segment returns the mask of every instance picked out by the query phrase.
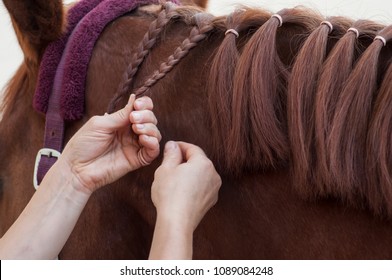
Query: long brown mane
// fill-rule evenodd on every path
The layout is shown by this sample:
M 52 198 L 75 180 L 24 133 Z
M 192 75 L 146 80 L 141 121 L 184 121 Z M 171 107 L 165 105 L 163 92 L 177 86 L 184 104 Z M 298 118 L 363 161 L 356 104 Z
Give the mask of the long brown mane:
M 212 140 L 211 156 L 220 164 L 220 169 L 226 173 L 240 174 L 245 170 L 275 169 L 290 165 L 292 172 L 293 184 L 304 197 L 312 197 L 333 195 L 356 204 L 364 201 L 378 213 L 385 211 L 392 214 L 392 180 L 388 165 L 390 156 L 388 135 L 389 127 L 387 109 L 389 83 L 388 74 L 384 74 L 389 55 L 387 51 L 381 52 L 383 46 L 381 40 L 373 40 L 377 33 L 388 41 L 391 36 L 390 28 L 373 22 L 361 20 L 356 22 L 342 17 L 327 18 L 333 28 L 323 22 L 324 17 L 302 7 L 282 10 L 278 13 L 283 19 L 283 26 L 279 28 L 279 21 L 267 11 L 248 9 L 239 10 L 228 16 L 209 21 L 193 22 L 203 14 L 198 9 L 180 8 L 170 13 L 170 17 L 182 20 L 200 30 L 183 42 L 182 50 L 191 44 L 186 53 L 206 36 L 198 37 L 197 42 L 191 37 L 207 33 L 223 40 L 212 59 L 207 87 Z M 168 72 L 167 65 L 171 63 L 176 64 L 182 57 L 171 57 L 135 93 L 143 93 Z M 233 33 L 224 37 L 226 29 L 234 29 L 241 35 L 237 40 Z M 128 78 L 120 95 L 130 92 L 130 83 Z M 380 97 L 376 100 L 377 92 L 383 83 Z M 356 28 L 360 34 L 358 39 L 354 31 L 348 28 Z

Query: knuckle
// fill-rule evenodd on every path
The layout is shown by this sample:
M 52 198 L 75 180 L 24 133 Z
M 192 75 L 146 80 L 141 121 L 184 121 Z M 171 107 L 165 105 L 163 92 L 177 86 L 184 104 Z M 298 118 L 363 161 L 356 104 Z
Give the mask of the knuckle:
M 216 185 L 219 190 L 222 184 L 222 180 L 221 177 L 217 174 L 216 179 Z
M 159 143 L 162 139 L 162 136 L 159 130 L 157 130 L 157 137 Z
M 203 157 L 204 161 L 203 159 L 203 165 L 205 169 L 210 170 L 215 170 L 215 169 L 214 165 L 212 161 L 206 157 Z

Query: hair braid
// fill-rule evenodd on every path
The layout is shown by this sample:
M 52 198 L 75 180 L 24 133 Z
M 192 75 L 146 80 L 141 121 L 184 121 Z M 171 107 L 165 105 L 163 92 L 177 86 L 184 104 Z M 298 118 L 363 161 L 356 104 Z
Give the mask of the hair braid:
M 157 19 L 151 23 L 147 32 L 138 46 L 132 57 L 131 61 L 123 75 L 123 82 L 121 83 L 117 92 L 109 104 L 108 108 L 108 112 L 113 112 L 117 106 L 125 96 L 127 96 L 132 86 L 133 79 L 143 61 L 150 51 L 155 45 L 163 29 L 168 23 L 175 14 L 171 12 L 175 7 L 176 5 L 170 2 L 164 3 L 163 9 L 158 15 Z
M 188 38 L 185 39 L 179 47 L 175 50 L 173 55 L 170 55 L 168 59 L 163 63 L 160 66 L 159 70 L 155 71 L 150 78 L 147 79 L 143 86 L 135 91 L 135 95 L 138 96 L 143 94 L 157 82 L 164 77 L 167 73 L 171 71 L 174 66 L 179 63 L 181 59 L 185 57 L 193 47 L 194 47 L 201 41 L 207 37 L 207 33 L 213 29 L 213 26 L 211 22 L 211 15 L 204 13 L 199 13 L 194 16 L 196 21 L 198 17 L 202 17 L 202 21 L 194 27 L 192 29 Z

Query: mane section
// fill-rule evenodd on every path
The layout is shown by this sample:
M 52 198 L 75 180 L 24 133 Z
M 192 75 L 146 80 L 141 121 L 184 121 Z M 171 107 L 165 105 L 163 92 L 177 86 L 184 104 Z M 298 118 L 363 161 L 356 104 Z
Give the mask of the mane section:
M 366 184 L 367 180 L 366 173 L 367 166 L 365 165 L 367 138 L 367 132 L 372 114 L 374 101 L 377 95 L 378 89 L 377 77 L 383 73 L 379 73 L 379 59 L 383 46 L 383 42 L 379 40 L 374 40 L 361 56 L 349 77 L 347 82 L 344 87 L 337 103 L 335 114 L 331 126 L 331 132 L 328 140 L 330 155 L 331 175 L 335 177 L 337 186 L 342 189 L 346 189 L 346 194 L 350 200 L 355 194 L 369 199 L 368 188 L 374 188 Z M 389 40 L 392 35 L 392 25 L 380 31 L 379 35 Z M 371 205 L 375 203 L 368 201 Z
M 369 45 L 378 32 L 384 27 L 374 22 L 366 20 L 359 20 L 352 25 L 341 39 L 335 44 L 323 66 L 321 71 L 316 95 L 315 108 L 315 140 L 317 164 L 315 175 L 317 179 L 315 183 L 316 193 L 324 194 L 329 193 L 333 193 L 338 196 L 345 197 L 346 188 L 340 188 L 336 181 L 340 180 L 331 175 L 331 168 L 330 157 L 328 146 L 328 139 L 331 132 L 331 126 L 338 100 L 341 98 L 341 94 L 352 70 L 357 61 L 359 56 Z
M 246 44 L 239 59 L 237 68 L 234 75 L 232 117 L 232 124 L 231 133 L 228 141 L 229 149 L 233 154 L 231 165 L 238 164 L 242 166 L 247 166 L 251 169 L 266 168 L 275 168 L 289 161 L 289 146 L 287 134 L 286 100 L 287 86 L 290 65 L 284 64 L 277 51 L 282 45 L 277 45 L 277 41 L 288 43 L 278 35 L 292 32 L 297 35 L 309 32 L 319 23 L 314 13 L 302 8 L 282 10 L 278 13 L 283 20 L 283 26 L 279 27 L 280 23 L 276 17 L 271 17 L 256 31 Z M 244 126 L 244 122 L 250 124 Z
M 132 55 L 131 62 L 128 66 L 126 71 L 123 75 L 123 80 L 118 89 L 115 95 L 111 101 L 108 107 L 108 112 L 111 113 L 115 111 L 121 101 L 122 101 L 130 95 L 130 91 L 133 87 L 134 76 L 135 76 L 139 68 L 152 49 L 158 41 L 161 34 L 164 29 L 171 19 L 177 15 L 171 12 L 174 8 L 174 4 L 167 2 L 163 7 L 162 11 L 158 14 L 157 19 L 152 22 L 147 32 L 144 36 L 142 41 L 138 46 L 136 50 Z
M 315 176 L 314 170 L 317 170 L 318 160 L 315 153 L 315 147 L 314 143 L 315 135 L 315 102 L 317 86 L 319 80 L 319 76 L 324 62 L 327 56 L 328 37 L 340 38 L 350 26 L 352 22 L 344 18 L 336 17 L 332 17 L 326 21 L 322 21 L 320 25 L 313 30 L 303 45 L 296 58 L 289 81 L 287 103 L 289 135 L 290 139 L 292 158 L 291 164 L 297 189 L 303 193 L 303 186 L 308 186 L 309 182 L 314 185 L 318 180 Z
M 238 160 L 242 151 L 238 149 L 232 150 L 227 141 L 229 139 L 232 128 L 232 116 L 231 112 L 233 105 L 233 85 L 235 78 L 235 73 L 240 55 L 237 45 L 237 41 L 241 40 L 251 28 L 257 29 L 269 19 L 271 14 L 265 11 L 245 9 L 241 9 L 228 16 L 223 25 L 224 39 L 215 54 L 211 64 L 210 75 L 207 86 L 208 91 L 209 109 L 211 116 L 211 130 L 213 142 L 213 149 L 214 153 L 213 157 L 220 161 L 220 165 L 225 166 L 228 172 L 238 172 L 239 164 Z M 227 30 L 234 30 L 235 32 L 227 32 Z M 246 144 L 247 138 L 243 138 Z M 218 156 L 223 154 L 227 157 Z M 236 31 L 239 34 L 237 39 Z M 246 146 L 250 146 L 249 142 Z
M 375 100 L 373 113 L 371 117 L 369 130 L 367 134 L 366 157 L 366 171 L 368 188 L 367 196 L 370 202 L 370 206 L 378 213 L 386 213 L 392 217 L 392 174 L 391 170 L 392 154 L 392 116 L 391 112 L 392 100 L 392 64 L 390 64 L 383 79 L 378 95 Z

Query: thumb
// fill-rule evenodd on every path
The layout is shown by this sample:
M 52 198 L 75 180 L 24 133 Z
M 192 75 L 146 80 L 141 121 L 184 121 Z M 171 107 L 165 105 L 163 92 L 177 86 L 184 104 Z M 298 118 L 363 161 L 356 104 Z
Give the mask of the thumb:
M 107 117 L 107 121 L 111 128 L 116 129 L 123 127 L 130 124 L 129 120 L 129 116 L 130 114 L 133 110 L 133 105 L 135 100 L 135 96 L 136 95 L 132 94 L 131 95 L 126 106 L 119 110 L 113 113 L 106 116 Z
M 171 167 L 175 167 L 183 162 L 183 158 L 182 153 L 178 145 L 175 141 L 170 141 L 166 143 L 164 151 L 164 155 L 162 165 L 163 165 Z

